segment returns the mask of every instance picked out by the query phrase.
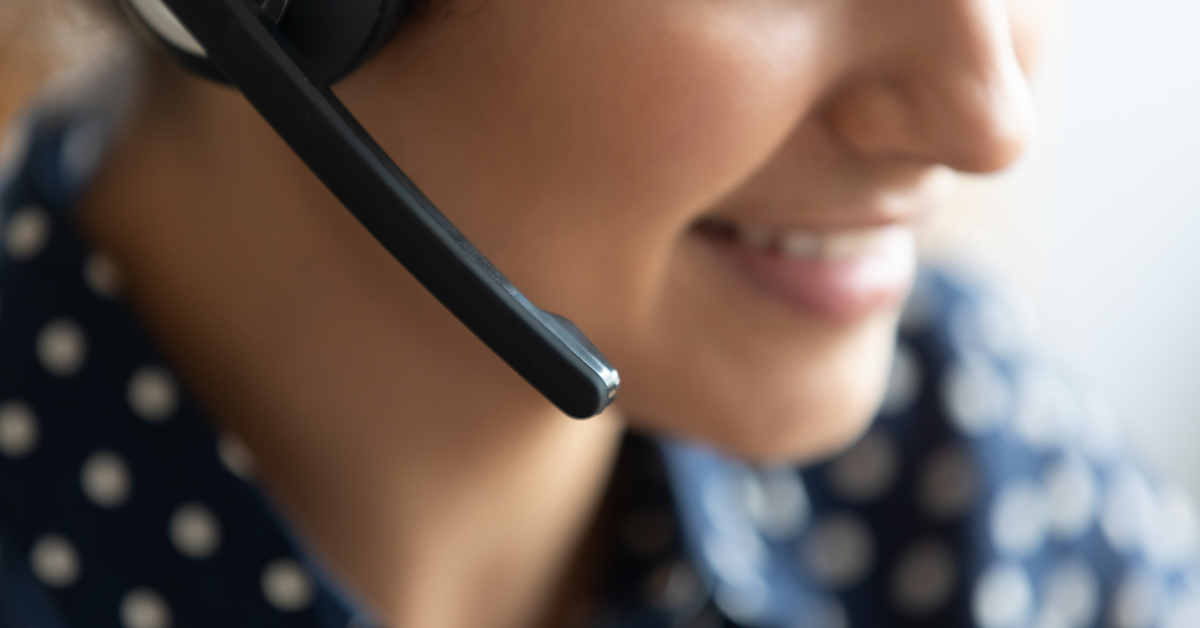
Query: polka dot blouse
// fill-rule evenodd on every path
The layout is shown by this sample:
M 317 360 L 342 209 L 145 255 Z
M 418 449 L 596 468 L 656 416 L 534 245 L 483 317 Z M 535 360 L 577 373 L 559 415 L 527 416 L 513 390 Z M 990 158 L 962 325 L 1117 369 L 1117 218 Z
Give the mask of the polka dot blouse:
M 926 268 L 905 313 L 885 401 L 871 428 L 858 442 L 828 462 L 809 467 L 749 465 L 695 445 L 627 434 L 600 516 L 613 523 L 593 601 L 573 616 L 574 625 L 589 628 L 905 628 L 1200 628 L 1200 528 L 1188 495 L 1177 487 L 1152 480 L 1122 452 L 1119 423 L 1103 402 L 1076 382 L 1032 358 L 1007 311 L 971 280 Z M 120 270 L 102 253 L 86 249 L 71 225 L 72 199 L 101 155 L 109 111 L 87 104 L 39 112 L 10 134 L 0 156 L 0 628 L 370 627 L 379 624 L 308 554 L 255 485 L 253 459 L 234 435 L 217 433 L 120 298 Z

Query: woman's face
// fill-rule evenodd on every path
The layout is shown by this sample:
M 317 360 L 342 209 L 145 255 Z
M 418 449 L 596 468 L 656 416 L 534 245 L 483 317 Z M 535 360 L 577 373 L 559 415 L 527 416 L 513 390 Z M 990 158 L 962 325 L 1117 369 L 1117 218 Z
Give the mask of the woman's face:
M 398 162 L 466 235 L 536 304 L 573 319 L 623 374 L 619 407 L 640 427 L 704 440 L 737 454 L 754 458 L 813 457 L 844 444 L 861 430 L 879 400 L 889 363 L 897 314 L 913 273 L 912 227 L 948 194 L 956 171 L 985 172 L 1003 168 L 1019 155 L 1031 131 L 1031 106 L 1025 75 L 1038 43 L 1038 4 L 1019 0 L 922 0 L 901 3 L 855 0 L 451 0 L 411 24 L 378 57 L 339 86 L 339 92 Z

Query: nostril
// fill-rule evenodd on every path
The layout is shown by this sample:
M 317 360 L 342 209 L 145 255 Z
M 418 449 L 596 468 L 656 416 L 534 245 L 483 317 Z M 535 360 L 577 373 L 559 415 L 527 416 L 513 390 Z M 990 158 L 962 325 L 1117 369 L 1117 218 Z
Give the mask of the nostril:
M 911 107 L 905 104 L 905 98 L 896 87 L 880 81 L 852 86 L 844 90 L 831 100 L 827 117 L 833 132 L 856 152 L 869 157 L 879 157 L 902 153 L 908 153 L 920 150 L 920 142 L 911 118 Z

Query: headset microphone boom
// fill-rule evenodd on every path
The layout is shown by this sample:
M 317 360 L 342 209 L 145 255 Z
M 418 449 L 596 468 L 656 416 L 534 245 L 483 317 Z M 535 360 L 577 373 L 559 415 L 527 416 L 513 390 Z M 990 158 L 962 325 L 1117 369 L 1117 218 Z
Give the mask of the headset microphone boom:
M 127 0 L 131 12 L 189 68 L 235 85 L 320 180 L 392 255 L 474 334 L 559 409 L 577 419 L 598 415 L 613 401 L 620 385 L 617 372 L 578 328 L 565 318 L 539 309 L 525 297 L 442 215 L 365 131 L 326 85 L 349 72 L 386 41 L 404 15 L 405 0 Z

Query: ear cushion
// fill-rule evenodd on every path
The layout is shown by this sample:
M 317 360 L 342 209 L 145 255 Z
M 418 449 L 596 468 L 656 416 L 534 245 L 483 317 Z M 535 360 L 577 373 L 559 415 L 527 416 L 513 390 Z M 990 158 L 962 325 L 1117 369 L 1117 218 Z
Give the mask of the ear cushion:
M 289 41 L 301 54 L 321 79 L 328 83 L 336 82 L 362 63 L 391 37 L 406 15 L 411 3 L 407 0 L 288 0 L 278 26 Z M 127 11 L 172 53 L 188 69 L 213 79 L 224 81 L 218 70 L 200 54 L 199 47 L 161 0 L 125 0 Z
M 302 54 L 318 75 L 328 82 L 336 81 L 365 61 L 371 54 L 389 39 L 406 13 L 409 3 L 405 0 L 290 0 L 286 11 L 278 25 L 288 39 Z

